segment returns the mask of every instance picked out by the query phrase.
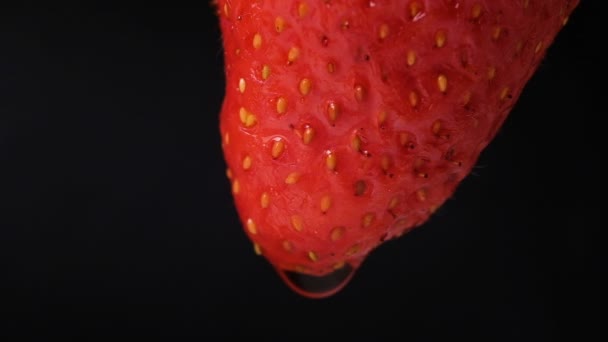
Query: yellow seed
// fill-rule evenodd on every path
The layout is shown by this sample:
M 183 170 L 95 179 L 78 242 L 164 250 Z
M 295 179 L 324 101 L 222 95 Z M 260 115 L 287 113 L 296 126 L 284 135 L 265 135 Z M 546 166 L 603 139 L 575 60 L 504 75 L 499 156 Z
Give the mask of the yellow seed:
M 426 201 L 427 197 L 427 193 L 425 189 L 419 189 L 416 193 L 416 195 L 419 201 L 423 202 Z
M 351 142 L 351 146 L 354 151 L 358 152 L 361 150 L 361 146 L 362 142 L 360 137 L 357 133 L 353 138 Z
M 435 45 L 439 48 L 443 47 L 445 45 L 447 37 L 446 38 L 446 34 L 444 30 L 438 30 L 435 36 Z
M 362 227 L 365 228 L 370 227 L 373 222 L 375 218 L 375 214 L 371 213 L 368 213 L 364 215 L 362 219 Z
M 245 92 L 246 86 L 246 82 L 244 78 L 240 78 L 239 80 L 238 87 L 240 92 L 243 93 Z
M 230 142 L 230 136 L 228 132 L 227 131 L 224 135 L 224 142 L 227 146 Z
M 260 246 L 256 243 L 254 243 L 254 251 L 256 255 L 262 255 L 262 250 Z
M 252 164 L 252 158 L 249 156 L 245 156 L 242 162 L 242 166 L 244 170 L 249 170 L 251 168 Z
M 326 164 L 327 168 L 331 171 L 334 171 L 336 167 L 337 161 L 336 154 L 331 151 L 326 151 Z
M 224 15 L 227 17 L 229 17 L 229 10 L 228 3 L 224 3 L 223 9 L 224 11 Z
M 419 97 L 417 93 L 415 91 L 411 91 L 409 94 L 409 100 L 411 107 L 415 107 L 417 106 L 419 101 Z
M 359 102 L 363 101 L 365 94 L 365 89 L 360 85 L 356 85 L 354 89 L 355 99 Z
M 330 233 L 330 237 L 332 241 L 336 241 L 340 240 L 343 236 L 345 231 L 345 228 L 341 226 L 340 226 L 333 228 L 331 232 Z
M 239 193 L 240 191 L 240 184 L 239 180 L 235 179 L 232 184 L 232 191 L 235 195 Z
M 442 74 L 440 74 L 437 79 L 437 81 L 438 89 L 443 93 L 445 93 L 447 89 L 448 81 L 446 76 Z
M 233 175 L 232 170 L 229 168 L 227 168 L 226 171 L 226 177 L 230 180 L 232 179 Z
M 272 145 L 271 152 L 272 158 L 276 159 L 280 157 L 283 153 L 284 152 L 285 144 L 283 140 L 279 138 L 274 140 Z
M 540 42 L 536 45 L 535 49 L 535 53 L 539 53 L 541 51 L 543 44 L 543 42 L 542 41 L 538 41 Z
M 496 68 L 493 66 L 492 66 L 488 68 L 488 70 L 487 74 L 488 80 L 492 80 L 495 77 L 496 73 Z
M 341 261 L 339 262 L 338 262 L 333 265 L 333 269 L 336 270 L 338 270 L 344 267 L 345 265 L 345 261 Z
M 422 5 L 417 1 L 412 1 L 414 2 L 410 3 L 410 15 L 413 20 L 422 10 Z
M 417 158 L 414 163 L 414 169 L 417 170 L 425 164 L 426 160 L 423 158 Z
M 394 223 L 392 227 L 392 230 L 397 231 L 397 235 L 398 233 L 399 235 L 406 229 L 411 227 L 407 219 L 403 218 L 401 218 Z
M 252 44 L 255 49 L 257 49 L 261 48 L 262 44 L 262 36 L 258 33 L 256 33 L 253 38 Z
M 281 17 L 280 16 L 275 18 L 275 28 L 278 33 L 280 33 L 284 30 L 285 26 L 285 20 Z
M 288 61 L 289 63 L 293 63 L 299 57 L 300 53 L 300 52 L 299 48 L 295 47 L 292 47 L 288 52 Z
M 442 127 L 441 121 L 438 120 L 434 122 L 432 126 L 432 130 L 433 134 L 437 135 L 440 131 Z
M 388 36 L 389 32 L 389 26 L 386 24 L 382 24 L 379 29 L 379 36 L 380 40 L 383 40 Z
M 300 175 L 298 172 L 293 172 L 289 174 L 288 175 L 285 180 L 285 183 L 289 185 L 292 185 L 298 182 Z
M 338 106 L 335 102 L 331 101 L 333 102 L 329 102 L 327 106 L 327 113 L 329 121 L 333 124 L 336 120 L 338 116 L 339 112 Z
M 472 92 L 469 90 L 467 90 L 462 96 L 462 102 L 464 106 L 466 106 L 468 105 L 470 101 L 472 96 Z
M 246 121 L 244 125 L 249 128 L 255 126 L 257 123 L 257 117 L 253 114 L 249 113 L 246 118 Z
M 251 234 L 256 235 L 257 233 L 257 226 L 253 220 L 254 219 L 248 218 L 246 222 L 246 225 L 248 230 Z
M 569 16 L 568 16 L 564 17 L 564 18 L 562 22 L 563 27 L 564 26 L 568 23 L 569 19 Z
M 306 78 L 303 78 L 299 83 L 299 90 L 302 95 L 306 95 L 309 94 L 312 85 L 310 79 Z
M 263 209 L 268 208 L 268 207 L 270 203 L 270 197 L 268 193 L 266 192 L 265 192 L 261 194 L 260 199 L 260 204 Z
M 379 126 L 383 125 L 386 121 L 388 114 L 385 110 L 381 110 L 378 114 L 378 124 Z
M 235 55 L 239 56 L 241 51 L 238 47 L 236 50 L 235 48 Z
M 291 242 L 287 240 L 285 240 L 282 242 L 282 246 L 285 251 L 290 252 L 292 251 L 293 247 Z
M 311 126 L 307 125 L 304 128 L 304 133 L 303 131 L 302 139 L 303 143 L 307 145 L 310 144 L 310 143 L 314 137 L 315 133 L 314 129 Z
M 271 72 L 271 70 L 269 66 L 268 65 L 264 65 L 262 68 L 262 79 L 265 80 L 270 76 Z
M 351 256 L 357 253 L 361 250 L 361 246 L 358 244 L 354 244 L 347 250 L 345 254 L 348 256 Z
M 416 60 L 416 53 L 413 51 L 411 50 L 407 52 L 406 58 L 407 64 L 408 66 L 412 66 L 415 64 Z
M 276 105 L 276 109 L 278 114 L 283 114 L 286 112 L 287 108 L 287 100 L 283 97 L 279 97 L 277 100 Z
M 505 86 L 501 91 L 500 96 L 500 100 L 502 101 L 506 99 L 509 94 L 510 90 L 511 89 L 507 86 Z
M 320 208 L 323 213 L 326 213 L 329 209 L 331 207 L 332 201 L 330 196 L 328 195 L 326 195 L 322 197 L 320 203 Z
M 335 64 L 333 62 L 329 62 L 327 65 L 327 70 L 330 74 L 334 72 L 335 70 Z
M 318 257 L 316 253 L 312 251 L 309 251 L 308 254 L 309 259 L 314 262 L 316 262 L 318 259 Z
M 471 10 L 471 17 L 474 19 L 476 19 L 480 17 L 482 10 L 481 4 L 477 3 L 475 4 L 474 4 Z
M 381 158 L 381 167 L 384 172 L 385 172 L 389 169 L 391 162 L 391 160 L 389 156 L 385 155 L 384 154 Z
M 501 27 L 498 26 L 494 28 L 492 34 L 492 39 L 497 41 L 500 36 L 502 31 Z
M 399 198 L 396 196 L 390 200 L 388 207 L 388 210 L 391 210 L 395 208 L 399 203 Z
M 297 231 L 302 231 L 303 229 L 303 222 L 301 217 L 297 215 L 293 215 L 291 218 L 291 224 L 293 228 Z
M 303 17 L 307 15 L 309 11 L 309 7 L 307 3 L 303 2 L 300 2 L 298 6 L 298 15 L 301 17 Z
M 242 106 L 239 110 L 239 116 L 241 123 L 245 124 L 247 120 L 247 116 L 249 115 L 248 111 L 243 107 Z

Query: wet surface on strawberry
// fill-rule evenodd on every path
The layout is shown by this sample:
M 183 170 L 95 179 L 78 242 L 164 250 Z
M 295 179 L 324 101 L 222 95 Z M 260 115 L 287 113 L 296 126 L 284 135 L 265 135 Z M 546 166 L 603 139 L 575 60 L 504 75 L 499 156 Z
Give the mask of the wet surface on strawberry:
M 496 134 L 561 27 L 578 1 L 555 0 L 542 2 L 517 1 L 508 3 L 487 1 L 360 1 L 326 1 L 317 5 L 307 2 L 267 1 L 218 1 L 218 11 L 223 35 L 227 87 L 221 118 L 222 145 L 238 213 L 257 253 L 267 258 L 278 270 L 318 276 L 330 274 L 346 267 L 355 270 L 370 252 L 384 242 L 423 224 L 453 193 L 461 181 L 469 174 L 479 155 Z

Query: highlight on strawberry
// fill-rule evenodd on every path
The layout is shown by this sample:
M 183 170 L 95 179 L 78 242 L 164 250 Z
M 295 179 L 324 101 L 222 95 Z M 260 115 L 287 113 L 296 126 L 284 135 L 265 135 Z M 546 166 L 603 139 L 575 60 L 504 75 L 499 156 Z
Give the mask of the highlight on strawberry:
M 471 172 L 481 152 L 492 141 L 548 49 L 580 1 L 576 0 L 304 0 L 216 0 L 214 4 L 219 20 L 224 51 L 226 90 L 220 117 L 222 146 L 237 213 L 256 253 L 265 257 L 291 289 L 304 296 L 317 299 L 330 296 L 344 288 L 368 254 L 387 240 L 396 238 L 423 224 L 453 194 L 461 181 Z

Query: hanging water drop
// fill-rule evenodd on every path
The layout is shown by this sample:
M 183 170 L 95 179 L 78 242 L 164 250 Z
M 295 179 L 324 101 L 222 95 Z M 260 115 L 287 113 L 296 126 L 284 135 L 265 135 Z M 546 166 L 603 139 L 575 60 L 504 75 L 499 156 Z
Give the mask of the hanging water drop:
M 316 276 L 293 271 L 277 270 L 281 278 L 290 289 L 299 294 L 305 297 L 316 299 L 329 297 L 335 294 L 344 288 L 351 280 L 356 270 L 354 267 L 347 263 L 330 273 L 320 276 Z

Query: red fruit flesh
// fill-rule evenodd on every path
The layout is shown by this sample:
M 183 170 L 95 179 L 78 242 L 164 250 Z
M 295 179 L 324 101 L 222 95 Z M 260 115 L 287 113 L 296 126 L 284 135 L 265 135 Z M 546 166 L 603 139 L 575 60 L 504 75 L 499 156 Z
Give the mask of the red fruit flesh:
M 492 140 L 557 34 L 579 0 L 507 1 L 387 1 L 235 1 L 219 0 L 217 5 L 223 37 L 227 87 L 221 117 L 222 144 L 238 213 L 257 252 L 268 259 L 295 291 L 300 287 L 285 276 L 285 270 L 322 278 L 347 265 L 355 271 L 367 255 L 384 241 L 397 237 L 426 222 L 434 211 L 450 198 L 458 185 L 470 172 L 481 152 Z M 326 297 L 338 291 L 353 276 L 350 272 L 331 289 L 315 293 L 298 291 L 310 297 Z

